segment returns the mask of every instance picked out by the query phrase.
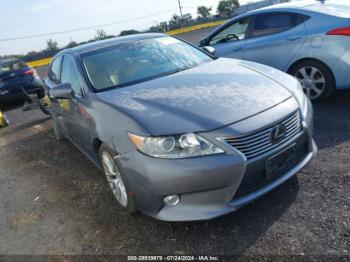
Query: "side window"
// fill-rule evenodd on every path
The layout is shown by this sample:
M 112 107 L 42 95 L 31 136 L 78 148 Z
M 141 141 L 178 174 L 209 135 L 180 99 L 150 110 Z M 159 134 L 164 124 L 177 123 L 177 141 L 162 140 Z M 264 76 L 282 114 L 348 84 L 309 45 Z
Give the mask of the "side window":
M 60 72 L 61 66 L 62 56 L 61 56 L 57 58 L 52 62 L 51 67 L 49 72 L 49 76 L 50 80 L 51 80 L 56 83 L 59 83 L 60 76 Z
M 304 22 L 304 16 L 292 13 L 269 13 L 267 14 L 263 14 L 257 15 L 254 24 L 250 37 L 256 37 L 268 35 L 277 33 L 285 31 L 290 29 Z
M 233 41 L 237 41 L 242 40 L 246 37 L 251 20 L 251 18 L 245 18 L 236 22 L 224 29 L 212 38 L 209 43 L 211 45 Z
M 71 86 L 75 94 L 79 96 L 82 96 L 82 86 L 80 81 L 79 74 L 74 61 L 70 56 L 64 56 L 62 68 L 61 78 L 61 82 L 63 83 L 67 83 L 71 84 Z

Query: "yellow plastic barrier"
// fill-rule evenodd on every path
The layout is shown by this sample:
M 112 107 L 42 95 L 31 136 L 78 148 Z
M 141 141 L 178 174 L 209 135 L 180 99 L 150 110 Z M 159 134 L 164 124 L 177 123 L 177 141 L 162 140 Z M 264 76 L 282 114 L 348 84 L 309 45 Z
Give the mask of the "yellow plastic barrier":
M 50 63 L 52 59 L 52 57 L 48 58 L 47 58 L 34 61 L 28 62 L 27 64 L 32 67 L 38 67 L 50 64 Z
M 221 25 L 227 21 L 225 20 L 222 20 L 218 21 L 212 22 L 196 25 L 192 26 L 178 29 L 174 30 L 173 30 L 166 32 L 166 34 L 171 35 L 175 35 L 185 33 L 202 29 L 210 27 L 215 27 Z
M 202 29 L 211 27 L 215 27 L 220 25 L 226 22 L 226 20 L 222 20 L 218 21 L 212 22 L 196 25 L 192 26 L 173 30 L 166 32 L 166 34 L 171 35 L 175 35 L 185 33 Z M 29 62 L 27 64 L 32 67 L 37 67 L 44 66 L 50 64 L 52 57 L 48 58 Z

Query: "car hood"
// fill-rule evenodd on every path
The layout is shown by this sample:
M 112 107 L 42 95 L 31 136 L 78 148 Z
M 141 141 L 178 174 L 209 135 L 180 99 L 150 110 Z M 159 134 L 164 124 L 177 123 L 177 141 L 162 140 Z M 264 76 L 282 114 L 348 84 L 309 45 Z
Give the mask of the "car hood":
M 178 134 L 190 132 L 197 132 L 213 130 L 233 123 L 257 114 L 277 105 L 290 97 L 292 93 L 279 82 L 283 81 L 284 85 L 291 80 L 288 76 L 276 70 L 266 67 L 255 68 L 253 63 L 230 59 L 218 59 L 208 63 L 171 75 L 127 87 L 97 93 L 98 98 L 124 112 L 144 127 L 153 135 Z M 279 75 L 274 77 L 274 73 Z

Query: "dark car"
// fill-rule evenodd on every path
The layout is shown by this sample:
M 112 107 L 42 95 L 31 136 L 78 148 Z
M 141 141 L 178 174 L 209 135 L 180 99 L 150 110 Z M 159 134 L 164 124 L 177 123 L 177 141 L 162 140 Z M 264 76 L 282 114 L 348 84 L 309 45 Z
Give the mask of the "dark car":
M 44 86 L 42 81 L 35 69 L 32 68 L 22 61 L 18 59 L 14 58 L 7 58 L 5 59 L 0 59 L 0 103 L 5 102 L 24 99 L 27 97 L 23 91 L 29 94 L 37 94 L 39 99 L 45 96 Z

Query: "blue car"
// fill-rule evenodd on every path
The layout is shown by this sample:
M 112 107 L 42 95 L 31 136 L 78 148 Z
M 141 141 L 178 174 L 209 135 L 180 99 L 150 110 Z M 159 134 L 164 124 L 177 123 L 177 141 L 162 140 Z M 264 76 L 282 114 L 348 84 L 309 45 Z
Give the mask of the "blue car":
M 264 64 L 292 74 L 301 82 L 304 91 L 311 100 L 316 102 L 325 100 L 337 89 L 350 88 L 350 5 L 344 2 L 326 1 L 302 1 L 271 6 L 253 11 L 236 17 L 219 27 L 199 43 L 202 47 L 208 46 L 214 47 L 216 56 L 223 57 L 242 59 Z

